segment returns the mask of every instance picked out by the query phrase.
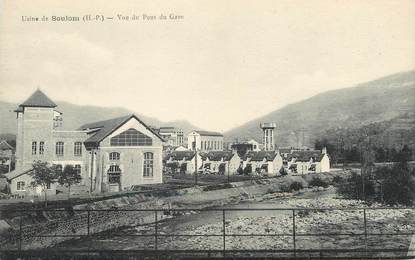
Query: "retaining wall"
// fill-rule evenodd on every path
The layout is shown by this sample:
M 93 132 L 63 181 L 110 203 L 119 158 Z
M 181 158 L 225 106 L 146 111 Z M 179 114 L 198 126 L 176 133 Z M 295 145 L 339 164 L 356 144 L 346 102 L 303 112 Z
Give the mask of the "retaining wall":
M 231 184 L 232 188 L 204 191 L 205 187 L 195 187 L 175 191 L 173 195 L 165 197 L 148 194 L 138 194 L 131 196 L 117 198 L 85 204 L 78 205 L 58 211 L 38 211 L 25 214 L 22 220 L 21 245 L 22 249 L 39 249 L 53 246 L 63 241 L 70 239 L 67 235 L 83 235 L 92 234 L 124 226 L 155 223 L 154 211 L 120 211 L 116 209 L 125 209 L 129 210 L 140 209 L 166 209 L 195 208 L 200 209 L 208 207 L 217 207 L 233 203 L 237 203 L 245 199 L 263 195 L 267 193 L 281 191 L 282 186 L 286 186 L 295 181 L 301 182 L 308 186 L 303 177 L 297 176 L 287 176 L 282 178 L 240 182 Z M 0 236 L 0 245 L 5 249 L 17 249 L 19 245 L 20 216 L 6 221 L 9 226 L 7 232 L 3 232 Z M 112 211 L 78 211 L 81 210 L 99 210 L 101 209 L 112 209 Z M 166 217 L 163 213 L 159 212 L 158 221 Z M 59 235 L 66 235 L 66 237 L 60 237 Z M 35 236 L 46 236 L 44 237 L 33 237 Z

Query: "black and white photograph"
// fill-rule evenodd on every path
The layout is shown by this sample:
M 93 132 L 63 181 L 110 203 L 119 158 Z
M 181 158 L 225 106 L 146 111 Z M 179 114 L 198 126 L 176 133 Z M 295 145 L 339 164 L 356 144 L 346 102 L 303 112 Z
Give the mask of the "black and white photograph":
M 65 0 L 0 0 L 0 260 L 17 259 L 129 259 L 415 259 L 415 0 Z

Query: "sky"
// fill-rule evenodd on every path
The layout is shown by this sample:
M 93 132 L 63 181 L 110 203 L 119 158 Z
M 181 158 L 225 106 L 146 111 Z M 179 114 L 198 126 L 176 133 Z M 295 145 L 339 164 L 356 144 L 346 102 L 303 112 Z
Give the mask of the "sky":
M 113 106 L 126 108 L 164 121 L 185 120 L 203 129 L 225 131 L 292 103 L 300 101 L 322 92 L 347 87 L 391 74 L 415 69 L 415 0 L 274 0 L 270 1 L 224 0 L 171 0 L 167 1 L 103 0 L 96 1 L 72 0 L 48 1 L 0 0 L 0 101 L 21 102 L 39 87 L 52 99 L 82 105 Z M 51 21 L 52 16 L 81 17 L 79 22 Z M 83 21 L 83 16 L 104 15 L 105 21 Z M 22 17 L 48 17 L 48 21 L 23 21 Z M 131 17 L 128 21 L 118 19 L 118 15 Z M 182 17 L 182 19 L 170 19 L 170 14 Z M 155 16 L 156 20 L 147 20 L 151 16 Z M 131 20 L 134 14 L 139 20 Z M 165 15 L 167 19 L 160 19 L 160 15 Z

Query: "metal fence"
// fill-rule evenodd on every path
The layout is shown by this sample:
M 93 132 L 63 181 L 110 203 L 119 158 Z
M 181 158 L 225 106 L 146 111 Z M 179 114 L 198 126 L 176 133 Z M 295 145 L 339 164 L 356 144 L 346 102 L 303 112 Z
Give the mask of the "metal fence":
M 380 211 L 401 211 L 410 212 L 409 216 L 415 216 L 415 208 L 400 208 L 381 207 L 377 208 L 208 208 L 204 209 L 196 208 L 164 209 L 74 209 L 72 214 L 85 214 L 86 230 L 85 234 L 36 234 L 23 238 L 24 216 L 29 212 L 33 213 L 37 211 L 48 212 L 68 212 L 64 209 L 37 209 L 21 211 L 17 229 L 9 235 L 8 239 L 16 241 L 17 245 L 15 249 L 0 248 L 0 260 L 2 254 L 6 256 L 17 256 L 21 257 L 28 256 L 72 255 L 105 256 L 111 255 L 132 256 L 153 256 L 158 257 L 163 256 L 218 256 L 222 257 L 265 256 L 271 256 L 289 259 L 320 259 L 324 258 L 359 259 L 413 259 L 415 252 L 409 252 L 408 247 L 396 246 L 389 247 L 384 244 L 373 245 L 373 241 L 368 238 L 382 239 L 393 241 L 404 236 L 410 241 L 415 234 L 415 224 L 402 224 L 404 230 L 399 232 L 399 228 L 390 228 L 398 231 L 391 232 L 387 230 L 373 230 L 372 223 L 382 226 L 392 225 L 389 223 L 382 223 L 377 219 L 371 219 L 371 215 Z M 92 214 L 110 214 L 115 212 L 134 213 L 142 213 L 153 215 L 153 219 L 144 225 L 152 225 L 153 232 L 149 234 L 142 233 L 138 234 L 125 234 L 109 233 L 104 236 L 119 237 L 145 237 L 149 243 L 146 248 L 134 250 L 107 249 L 95 248 L 89 243 L 87 248 L 81 249 L 50 248 L 38 250 L 24 248 L 25 239 L 47 238 L 84 239 L 91 241 L 100 234 L 93 234 Z M 227 225 L 232 222 L 232 218 L 227 215 L 237 212 L 265 212 L 264 216 L 268 216 L 275 212 L 285 212 L 289 217 L 289 232 L 277 233 L 232 233 Z M 221 219 L 221 226 L 220 233 L 210 234 L 184 234 L 160 232 L 160 225 L 168 225 L 168 221 L 162 216 L 193 211 L 198 213 L 213 212 Z M 299 219 L 314 213 L 340 211 L 343 215 L 347 212 L 358 212 L 358 216 L 354 219 L 357 231 L 339 232 L 336 228 L 329 232 L 302 231 L 298 229 Z M 212 249 L 191 249 L 185 248 L 167 249 L 160 247 L 163 240 L 170 238 L 214 237 L 217 243 L 220 239 L 220 248 Z M 291 242 L 284 248 L 275 248 L 235 249 L 228 240 L 232 238 L 243 238 L 245 237 L 251 238 L 266 237 L 278 238 L 289 237 Z M 340 248 L 305 248 L 300 240 L 304 238 L 310 238 L 314 241 L 329 237 L 342 237 L 357 238 L 357 242 L 360 246 L 353 248 L 340 244 Z

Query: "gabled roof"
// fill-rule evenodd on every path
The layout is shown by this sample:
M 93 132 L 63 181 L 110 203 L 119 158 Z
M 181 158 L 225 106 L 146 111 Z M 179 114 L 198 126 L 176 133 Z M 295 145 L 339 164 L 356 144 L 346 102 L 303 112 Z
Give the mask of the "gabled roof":
M 295 148 L 287 147 L 289 148 L 285 147 L 278 148 L 278 150 L 280 151 L 278 152 L 286 154 L 291 153 L 294 149 Z
M 25 101 L 21 104 L 20 103 L 20 107 L 48 107 L 53 108 L 57 106 L 55 103 L 40 90 L 38 89 Z
M 218 132 L 208 131 L 198 130 L 194 130 L 194 132 L 195 132 L 202 136 L 223 136 L 222 134 Z
M 227 161 L 231 160 L 234 154 L 232 151 L 210 151 L 202 156 L 203 160 L 209 159 L 209 161 L 221 161 L 223 157 L 224 162 L 225 161 Z
M 162 141 L 164 142 L 164 139 L 156 132 L 139 119 L 138 117 L 132 114 L 125 116 L 97 122 L 86 124 L 80 127 L 79 130 L 88 130 L 95 129 L 95 133 L 86 140 L 84 142 L 86 146 L 97 146 L 100 142 L 117 129 L 132 118 L 134 118 L 138 121 Z
M 23 168 L 17 169 L 16 169 L 8 173 L 4 174 L 4 176 L 8 179 L 6 180 L 11 180 L 16 178 L 25 174 L 27 174 L 33 170 L 33 168 L 32 166 L 28 166 Z
M 195 155 L 195 152 L 193 151 L 174 151 L 167 156 L 166 156 L 169 160 L 171 157 L 173 161 L 174 160 L 180 161 L 184 159 L 185 160 L 192 160 Z
M 306 151 L 294 151 L 290 156 L 296 158 L 296 161 L 303 162 L 307 162 L 311 160 L 319 162 L 323 158 L 324 154 L 320 153 L 322 152 L 318 150 L 310 150 Z
M 14 150 L 14 149 L 7 141 L 3 140 L 1 141 L 0 142 L 0 150 Z
M 260 151 L 254 152 L 256 151 L 250 151 L 250 152 L 246 154 L 244 159 L 250 158 L 251 161 L 263 161 L 265 157 L 267 161 L 273 161 L 275 158 L 277 154 L 275 151 Z

